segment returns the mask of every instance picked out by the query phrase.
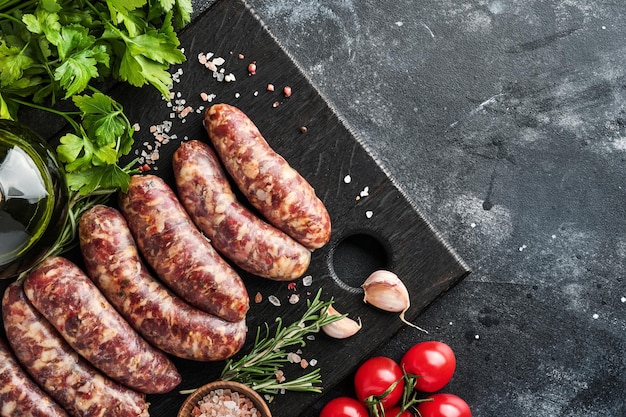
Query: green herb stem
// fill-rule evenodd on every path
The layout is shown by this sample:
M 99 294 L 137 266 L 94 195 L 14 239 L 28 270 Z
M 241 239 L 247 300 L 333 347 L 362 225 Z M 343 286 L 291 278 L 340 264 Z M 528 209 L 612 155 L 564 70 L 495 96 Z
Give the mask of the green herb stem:
M 36 104 L 35 103 L 11 97 L 10 100 L 21 105 L 29 107 L 34 109 L 43 111 L 57 115 L 63 117 L 72 127 L 77 133 L 83 131 L 80 125 L 73 117 L 81 114 L 77 111 L 70 112 L 66 111 L 62 111 L 54 108 Z
M 257 328 L 255 342 L 249 353 L 235 361 L 231 359 L 226 364 L 219 379 L 237 381 L 248 385 L 261 393 L 275 393 L 283 389 L 297 391 L 320 392 L 321 388 L 315 384 L 321 383 L 319 368 L 294 380 L 282 382 L 277 381 L 275 374 L 284 364 L 289 362 L 288 353 L 285 348 L 293 346 L 306 346 L 306 335 L 319 332 L 324 325 L 329 324 L 344 317 L 343 315 L 332 315 L 327 313 L 327 308 L 334 303 L 332 299 L 326 302 L 320 300 L 321 290 L 319 290 L 313 300 L 307 300 L 307 310 L 299 320 L 285 327 L 280 316 L 276 320 L 277 325 L 273 336 L 270 335 L 269 324 L 265 324 L 263 338 L 261 334 L 261 327 Z

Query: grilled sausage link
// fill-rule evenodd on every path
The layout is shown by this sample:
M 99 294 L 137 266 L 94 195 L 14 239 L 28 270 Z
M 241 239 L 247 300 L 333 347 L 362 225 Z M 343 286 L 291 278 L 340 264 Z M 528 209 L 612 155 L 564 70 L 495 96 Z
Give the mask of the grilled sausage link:
M 215 104 L 208 108 L 204 116 L 204 124 L 210 139 L 225 167 L 238 187 L 254 207 L 259 210 L 268 221 L 311 250 L 322 247 L 329 241 L 331 232 L 331 223 L 329 215 L 322 201 L 317 197 L 313 188 L 285 159 L 271 148 L 253 122 L 238 108 L 225 104 Z
M 6 288 L 3 298 L 2 307 L 3 322 L 9 342 L 18 360 L 37 383 L 73 417 L 149 417 L 148 406 L 143 395 L 112 381 L 97 370 L 75 352 L 52 326 L 31 304 L 24 293 L 21 282 L 14 282 Z
M 260 277 L 284 281 L 296 279 L 307 270 L 312 255 L 309 250 L 278 229 L 260 219 L 238 202 L 216 155 L 208 144 L 195 140 L 181 144 L 173 155 L 173 166 L 179 197 L 193 221 L 209 238 L 213 246 L 227 258 L 244 270 Z
M 37 385 L 27 374 L 15 357 L 6 342 L 0 338 L 0 417 L 69 417 L 67 413 L 44 392 Z
M 171 391 L 180 383 L 181 377 L 172 363 L 164 353 L 149 345 L 118 313 L 81 269 L 67 259 L 60 257 L 51 257 L 44 261 L 26 277 L 23 284 L 26 295 L 32 304 L 57 330 L 70 345 L 93 365 L 111 378 L 131 388 L 143 393 L 163 393 Z
M 119 193 L 119 204 L 120 210 L 126 219 L 140 251 L 147 262 L 167 285 L 184 300 L 196 307 L 229 321 L 238 322 L 244 319 L 249 307 L 249 297 L 242 280 L 231 266 L 217 253 L 208 240 L 198 229 L 189 217 L 173 190 L 160 178 L 153 175 L 135 175 L 131 179 L 127 193 Z
M 245 319 L 238 322 L 229 322 L 193 307 L 183 301 L 149 273 L 140 256 L 126 221 L 120 212 L 110 207 L 100 205 L 94 207 L 83 214 L 79 223 L 79 235 L 80 245 L 88 274 L 105 296 L 134 328 L 147 340 L 155 346 L 173 355 L 183 358 L 201 361 L 223 360 L 232 356 L 242 347 L 246 336 L 246 328 Z

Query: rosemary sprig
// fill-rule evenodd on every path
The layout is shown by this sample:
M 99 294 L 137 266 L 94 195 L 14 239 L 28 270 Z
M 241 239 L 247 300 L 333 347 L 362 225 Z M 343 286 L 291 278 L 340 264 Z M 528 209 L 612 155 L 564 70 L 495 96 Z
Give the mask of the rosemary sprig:
M 313 300 L 307 300 L 307 310 L 299 320 L 285 327 L 280 317 L 276 318 L 277 326 L 272 337 L 268 326 L 265 322 L 263 338 L 261 335 L 261 326 L 258 327 L 254 344 L 249 353 L 235 361 L 231 359 L 227 362 L 219 379 L 236 381 L 246 384 L 260 393 L 275 394 L 282 390 L 286 390 L 306 392 L 321 392 L 321 377 L 319 368 L 300 377 L 289 381 L 279 382 L 274 375 L 285 363 L 289 362 L 288 353 L 285 348 L 296 345 L 306 346 L 306 335 L 319 332 L 322 326 L 343 318 L 346 315 L 329 315 L 326 310 L 334 301 L 320 301 L 321 291 L 320 289 Z

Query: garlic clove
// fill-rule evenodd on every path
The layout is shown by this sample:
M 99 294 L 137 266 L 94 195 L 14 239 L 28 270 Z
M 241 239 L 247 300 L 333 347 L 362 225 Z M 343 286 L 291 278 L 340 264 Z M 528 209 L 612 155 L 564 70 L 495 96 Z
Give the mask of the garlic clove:
M 376 270 L 364 282 L 362 286 L 364 293 L 363 301 L 382 310 L 390 312 L 400 312 L 400 318 L 404 323 L 427 333 L 427 331 L 409 322 L 405 318 L 405 314 L 410 306 L 410 299 L 408 290 L 404 284 L 395 273 L 385 270 Z
M 384 270 L 379 270 L 372 273 L 365 281 L 362 286 L 364 293 L 364 297 L 363 301 L 385 311 L 394 312 L 399 312 L 406 311 L 410 305 L 409 293 L 406 287 L 396 274 L 392 272 Z
M 358 322 L 348 317 L 344 317 L 341 319 L 333 322 L 322 326 L 322 330 L 329 336 L 338 339 L 344 339 L 352 336 L 360 330 L 362 326 L 359 318 Z M 327 308 L 327 313 L 330 315 L 342 315 L 332 305 Z

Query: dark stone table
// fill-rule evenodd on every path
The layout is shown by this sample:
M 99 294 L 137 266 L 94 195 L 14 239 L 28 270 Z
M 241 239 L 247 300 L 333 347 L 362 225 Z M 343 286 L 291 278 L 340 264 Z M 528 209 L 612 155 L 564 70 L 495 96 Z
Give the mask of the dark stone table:
M 467 399 L 475 416 L 626 416 L 626 53 L 626 6 L 620 1 L 564 0 L 445 0 L 439 1 L 249 0 L 275 36 L 408 193 L 425 215 L 474 271 L 470 276 L 430 306 L 418 319 L 418 324 L 431 330 L 428 337 L 406 328 L 376 352 L 397 358 L 412 344 L 430 337 L 451 344 L 458 357 L 458 370 L 446 390 Z M 315 416 L 327 398 L 351 391 L 350 380 L 328 393 L 308 415 Z M 195 14 L 207 9 L 211 1 L 195 1 Z

